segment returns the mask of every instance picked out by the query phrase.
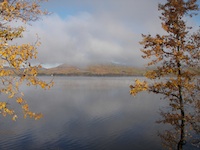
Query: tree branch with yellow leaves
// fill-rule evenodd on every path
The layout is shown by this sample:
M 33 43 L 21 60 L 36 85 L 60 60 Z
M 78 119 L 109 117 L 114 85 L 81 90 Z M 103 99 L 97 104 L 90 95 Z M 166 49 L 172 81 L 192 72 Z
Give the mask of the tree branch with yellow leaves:
M 39 79 L 37 76 L 38 71 L 41 67 L 40 65 L 36 66 L 32 66 L 30 62 L 31 59 L 37 59 L 37 49 L 41 42 L 37 41 L 33 44 L 24 44 L 20 45 L 16 44 L 11 44 L 13 39 L 14 40 L 19 38 L 23 38 L 23 34 L 26 29 L 25 29 L 24 25 L 33 21 L 37 21 L 41 16 L 49 14 L 48 12 L 41 9 L 40 4 L 47 0 L 33 0 L 35 1 L 27 0 L 1 0 L 0 3 L 0 79 L 1 83 L 0 90 L 1 93 L 7 94 L 9 99 L 15 98 L 17 103 L 22 106 L 21 107 L 23 111 L 25 119 L 27 116 L 31 118 L 38 119 L 42 117 L 42 113 L 35 113 L 29 110 L 29 106 L 27 100 L 23 100 L 23 93 L 19 91 L 19 87 L 22 83 L 26 82 L 28 86 L 32 85 L 36 86 L 39 85 L 42 89 L 50 88 L 53 84 L 53 82 L 47 83 Z M 4 116 L 11 115 L 14 121 L 18 116 L 12 108 L 9 103 L 5 102 L 0 102 L 0 113 Z M 15 22 L 19 22 L 23 25 L 19 26 L 15 25 Z

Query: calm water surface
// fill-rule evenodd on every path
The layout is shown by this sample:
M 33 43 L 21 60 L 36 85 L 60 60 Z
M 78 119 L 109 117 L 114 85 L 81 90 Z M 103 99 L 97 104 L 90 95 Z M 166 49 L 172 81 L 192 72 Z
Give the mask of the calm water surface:
M 163 104 L 158 95 L 151 95 L 143 92 L 135 97 L 129 96 L 129 85 L 136 79 L 133 77 L 55 77 L 54 80 L 55 84 L 53 88 L 45 91 L 34 87 L 22 87 L 23 90 L 32 110 L 35 111 L 44 113 L 44 118 L 38 121 L 36 121 L 29 119 L 22 119 L 22 115 L 15 123 L 9 118 L 1 117 L 0 130 L 0 149 L 16 150 L 14 149 L 31 150 L 43 149 L 52 150 L 124 150 L 146 150 L 150 149 L 154 150 L 158 149 L 162 149 L 159 137 L 157 135 L 158 130 L 162 127 L 154 122 L 159 118 L 158 110 L 162 107 Z M 47 77 L 42 77 L 47 81 L 52 79 Z M 18 108 L 18 106 L 13 104 L 13 107 Z

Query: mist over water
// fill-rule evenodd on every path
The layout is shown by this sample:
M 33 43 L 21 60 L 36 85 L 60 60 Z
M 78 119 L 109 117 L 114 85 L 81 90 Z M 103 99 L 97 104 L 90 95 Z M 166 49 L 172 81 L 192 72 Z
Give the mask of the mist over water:
M 40 121 L 36 121 L 29 119 L 23 119 L 22 116 L 15 122 L 8 118 L 1 117 L 0 132 L 0 149 L 49 149 L 86 150 L 90 149 L 95 150 L 109 150 L 124 149 L 129 150 L 136 149 L 162 149 L 161 144 L 156 132 L 162 127 L 154 122 L 159 118 L 158 110 L 163 104 L 158 95 L 151 95 L 146 93 L 142 93 L 135 97 L 132 97 L 129 93 L 129 85 L 134 82 L 134 77 L 54 77 L 55 86 L 51 89 L 46 91 L 33 87 L 22 87 L 26 98 L 30 104 L 31 110 L 44 113 L 44 117 Z M 51 77 L 41 77 L 46 80 L 51 80 Z

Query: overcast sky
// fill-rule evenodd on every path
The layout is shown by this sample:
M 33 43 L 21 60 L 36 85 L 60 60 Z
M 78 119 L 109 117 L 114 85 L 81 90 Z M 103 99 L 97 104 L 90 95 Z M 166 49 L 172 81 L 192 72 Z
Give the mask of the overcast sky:
M 151 34 L 162 33 L 162 30 L 160 26 L 158 7 L 159 2 L 163 3 L 166 0 L 50 0 L 42 6 L 49 10 L 52 14 L 43 18 L 43 19 L 32 24 L 32 26 L 27 28 L 28 30 L 24 36 L 26 42 L 35 41 L 37 32 L 39 36 L 42 44 L 38 50 L 38 62 L 45 64 L 63 64 L 61 63 L 73 64 L 108 63 L 116 63 L 137 66 L 143 66 L 145 61 L 141 57 L 139 41 L 141 40 L 141 34 Z

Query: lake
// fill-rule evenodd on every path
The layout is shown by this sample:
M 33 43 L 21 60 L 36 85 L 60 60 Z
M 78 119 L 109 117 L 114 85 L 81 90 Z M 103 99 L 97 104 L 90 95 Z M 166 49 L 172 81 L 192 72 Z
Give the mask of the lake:
M 40 120 L 23 119 L 20 115 L 16 122 L 12 121 L 9 117 L 5 118 L 1 116 L 0 133 L 0 149 L 16 150 L 14 149 L 31 150 L 43 149 L 52 150 L 133 150 L 162 149 L 160 139 L 157 135 L 159 130 L 163 128 L 160 124 L 156 124 L 155 122 L 159 117 L 158 111 L 164 104 L 159 95 L 149 94 L 145 92 L 141 93 L 134 97 L 129 94 L 129 85 L 133 83 L 136 77 L 55 77 L 54 79 L 55 85 L 49 90 L 43 90 L 39 88 L 22 86 L 22 90 L 25 94 L 25 98 L 29 103 L 31 110 L 43 113 L 44 117 Z M 45 81 L 50 81 L 52 77 L 42 77 Z M 13 107 L 18 109 L 18 107 L 14 105 Z

